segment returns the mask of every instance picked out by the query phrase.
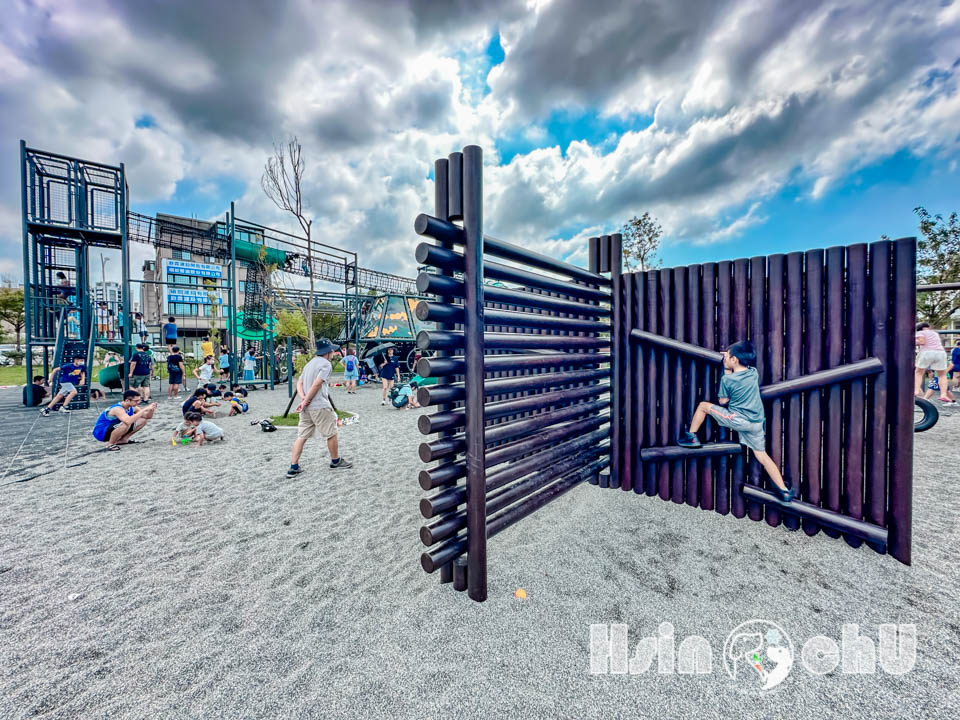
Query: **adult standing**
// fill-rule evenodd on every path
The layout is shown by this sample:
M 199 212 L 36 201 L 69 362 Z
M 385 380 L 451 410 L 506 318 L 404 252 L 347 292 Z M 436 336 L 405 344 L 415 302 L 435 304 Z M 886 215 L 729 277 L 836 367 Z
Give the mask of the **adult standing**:
M 153 358 L 147 351 L 147 346 L 142 343 L 136 344 L 136 352 L 130 357 L 130 368 L 128 374 L 130 381 L 130 388 L 139 391 L 144 401 L 149 402 L 151 389 L 151 381 L 153 366 Z
M 915 373 L 915 396 L 922 396 L 923 392 L 922 386 L 925 370 L 933 370 L 938 380 L 940 394 L 939 401 L 952 404 L 952 400 L 947 392 L 948 386 L 946 375 L 947 359 L 939 334 L 930 329 L 929 323 L 923 322 L 916 325 L 915 343 L 918 349 Z
M 110 443 L 106 449 L 110 451 L 118 451 L 122 445 L 127 444 L 135 433 L 143 429 L 154 414 L 157 404 L 153 403 L 137 410 L 133 409 L 139 404 L 141 398 L 140 393 L 135 390 L 128 390 L 124 392 L 122 401 L 113 405 L 101 412 L 96 421 L 92 434 L 98 441 Z
M 183 382 L 185 369 L 183 356 L 180 353 L 180 348 L 174 344 L 166 359 L 168 374 L 168 399 L 179 399 L 179 389 Z
M 397 360 L 394 356 L 394 348 L 392 347 L 386 349 L 385 363 L 380 367 L 379 372 L 382 384 L 382 400 L 381 405 L 386 405 L 389 391 L 392 390 L 399 375 L 399 364 Z
M 165 344 L 168 346 L 168 353 L 173 352 L 173 348 L 177 343 L 178 329 L 174 316 L 168 316 L 168 322 L 163 325 L 162 330 Z
M 337 416 L 329 397 L 329 378 L 332 371 L 332 359 L 336 351 L 336 346 L 326 338 L 322 338 L 317 342 L 316 356 L 306 364 L 297 383 L 297 391 L 300 401 L 296 409 L 299 414 L 298 435 L 291 450 L 291 463 L 286 477 L 293 477 L 303 472 L 298 463 L 307 440 L 318 432 L 326 439 L 331 460 L 329 465 L 330 469 L 349 468 L 353 464 L 339 455 Z

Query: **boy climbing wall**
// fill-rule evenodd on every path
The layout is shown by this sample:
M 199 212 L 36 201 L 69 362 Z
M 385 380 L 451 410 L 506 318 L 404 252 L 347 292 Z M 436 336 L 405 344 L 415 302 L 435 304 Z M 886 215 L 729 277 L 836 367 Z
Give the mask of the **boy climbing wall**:
M 765 416 L 759 388 L 759 377 L 756 368 L 752 366 L 756 358 L 754 348 L 748 340 L 732 344 L 723 354 L 724 374 L 721 379 L 718 392 L 718 404 L 703 402 L 699 404 L 687 432 L 682 432 L 677 444 L 684 447 L 693 448 L 702 446 L 696 434 L 706 417 L 711 417 L 720 425 L 738 432 L 739 442 L 752 450 L 756 458 L 766 471 L 777 488 L 777 492 L 783 502 L 790 502 L 796 495 L 794 488 L 788 490 L 778 467 L 765 450 Z

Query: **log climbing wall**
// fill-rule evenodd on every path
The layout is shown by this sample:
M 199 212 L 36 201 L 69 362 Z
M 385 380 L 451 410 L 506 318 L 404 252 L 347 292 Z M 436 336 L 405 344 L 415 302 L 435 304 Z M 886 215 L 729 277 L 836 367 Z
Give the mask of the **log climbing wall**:
M 626 491 L 813 534 L 821 532 L 910 562 L 913 423 L 912 388 L 915 299 L 915 238 L 622 274 L 619 234 L 589 240 L 589 270 L 484 235 L 482 204 L 482 154 L 476 145 L 435 162 L 435 214 L 417 216 L 415 232 L 433 240 L 417 246 L 417 262 L 433 269 L 418 276 L 417 291 L 436 297 L 417 306 L 417 316 L 438 326 L 418 334 L 418 345 L 427 354 L 416 367 L 421 376 L 438 378 L 438 384 L 418 389 L 419 402 L 435 411 L 418 419 L 421 433 L 434 436 L 418 452 L 428 467 L 421 471 L 423 568 L 478 601 L 486 599 L 487 540 L 582 482 Z M 754 342 L 766 414 L 767 450 L 799 492 L 799 499 L 787 505 L 775 498 L 760 467 L 730 433 L 707 421 L 702 449 L 678 448 L 677 437 L 701 400 L 714 401 L 722 368 L 720 351 L 741 338 Z
M 621 360 L 613 385 L 623 389 L 624 402 L 613 429 L 620 488 L 733 516 L 843 538 L 854 547 L 865 542 L 907 564 L 910 560 L 913 417 L 912 387 L 915 304 L 915 238 L 624 274 L 618 288 L 620 330 L 614 352 Z M 726 431 L 707 420 L 705 448 L 693 451 L 675 447 L 677 436 L 701 400 L 715 401 L 721 368 L 719 351 L 741 338 L 754 343 L 766 412 L 767 450 L 800 492 L 800 501 L 785 507 L 771 495 L 766 475 Z

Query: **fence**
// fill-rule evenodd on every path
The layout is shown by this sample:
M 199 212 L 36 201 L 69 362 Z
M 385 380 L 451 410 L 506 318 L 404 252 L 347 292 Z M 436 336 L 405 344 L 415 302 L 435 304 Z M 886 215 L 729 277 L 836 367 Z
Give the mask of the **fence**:
M 437 242 L 418 246 L 417 261 L 438 270 L 418 277 L 418 290 L 438 298 L 418 305 L 417 317 L 438 322 L 438 330 L 420 332 L 418 346 L 438 354 L 420 361 L 417 372 L 440 382 L 417 392 L 421 403 L 438 411 L 420 418 L 420 432 L 439 435 L 419 448 L 422 461 L 439 463 L 420 472 L 420 486 L 431 493 L 419 503 L 424 517 L 422 566 L 481 602 L 486 596 L 487 540 L 581 483 L 627 490 L 722 513 L 846 539 L 910 563 L 912 444 L 912 389 L 915 247 L 914 238 L 621 275 L 621 239 L 619 234 L 590 239 L 588 271 L 483 234 L 482 155 L 475 145 L 436 162 L 436 214 L 417 217 L 415 231 Z M 699 449 L 678 448 L 675 440 L 701 400 L 714 399 L 722 368 L 720 350 L 738 339 L 750 339 L 757 348 L 769 452 L 800 493 L 800 499 L 785 505 L 768 491 L 758 463 L 726 432 L 707 424 L 708 441 Z

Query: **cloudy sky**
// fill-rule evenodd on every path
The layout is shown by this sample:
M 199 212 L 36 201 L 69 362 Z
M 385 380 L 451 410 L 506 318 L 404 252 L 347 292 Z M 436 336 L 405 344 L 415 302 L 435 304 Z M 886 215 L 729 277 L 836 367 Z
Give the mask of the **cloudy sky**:
M 486 231 L 582 263 L 586 236 L 615 230 L 630 216 L 650 210 L 665 227 L 664 261 L 668 265 L 915 234 L 915 205 L 937 212 L 960 210 L 960 2 L 933 0 L 489 0 L 353 0 L 349 2 L 298 0 L 7 0 L 0 34 L 0 272 L 20 273 L 20 207 L 18 143 L 127 166 L 134 210 L 219 218 L 236 199 L 239 216 L 283 227 L 287 223 L 260 190 L 259 178 L 273 143 L 298 134 L 308 162 L 309 201 L 319 239 L 358 250 L 363 266 L 413 275 L 414 215 L 432 209 L 432 160 L 471 143 L 484 147 Z

